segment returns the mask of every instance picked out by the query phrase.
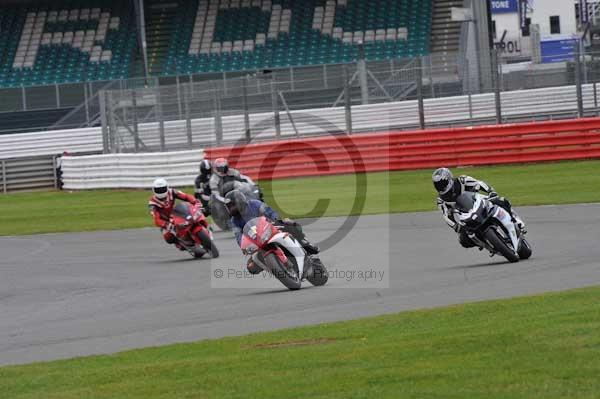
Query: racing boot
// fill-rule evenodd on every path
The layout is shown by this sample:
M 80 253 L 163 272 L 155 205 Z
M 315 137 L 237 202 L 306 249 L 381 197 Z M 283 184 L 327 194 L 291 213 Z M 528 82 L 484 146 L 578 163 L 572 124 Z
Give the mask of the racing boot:
M 319 254 L 320 250 L 318 246 L 314 245 L 304 238 L 305 239 L 303 239 L 299 241 L 302 246 L 309 255 L 314 255 Z
M 525 224 L 523 220 L 519 217 L 517 213 L 513 210 L 511 215 L 513 223 L 516 223 L 522 234 L 524 234 L 527 232 L 525 228 L 526 225 Z

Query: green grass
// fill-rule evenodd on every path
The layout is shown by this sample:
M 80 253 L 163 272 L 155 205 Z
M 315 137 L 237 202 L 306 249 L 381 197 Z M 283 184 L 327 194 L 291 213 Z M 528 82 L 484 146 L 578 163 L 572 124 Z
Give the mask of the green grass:
M 499 301 L 481 302 L 431 310 L 409 312 L 372 318 L 229 338 L 130 351 L 119 354 L 0 368 L 0 391 L 3 398 L 61 398 L 287 398 L 507 398 L 600 398 L 600 287 Z
M 268 185 L 263 181 L 267 201 L 285 214 L 294 217 L 321 216 L 336 216 L 360 213 L 368 214 L 434 210 L 435 206 L 435 195 L 430 181 L 431 170 L 383 173 L 277 180 Z M 39 233 L 117 229 L 143 227 L 153 225 L 146 207 L 149 191 L 110 191 L 101 190 L 78 192 L 45 192 L 16 194 L 0 196 L 0 235 L 15 235 Z M 495 187 L 499 193 L 511 199 L 515 205 L 557 204 L 595 202 L 600 201 L 600 161 L 586 161 L 518 166 L 480 167 L 455 170 L 487 181 Z M 357 188 L 367 190 L 363 206 L 353 207 L 356 197 Z M 327 205 L 314 208 L 318 198 L 330 200 Z

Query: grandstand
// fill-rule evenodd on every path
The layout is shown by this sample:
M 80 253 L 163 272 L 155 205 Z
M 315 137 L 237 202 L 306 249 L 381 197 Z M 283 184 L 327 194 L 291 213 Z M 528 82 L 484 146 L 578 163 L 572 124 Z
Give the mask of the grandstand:
M 50 2 L 32 2 L 24 4 L 3 5 L 0 23 L 0 87 L 36 86 L 57 83 L 120 79 L 131 77 L 131 67 L 136 45 L 136 28 L 131 7 L 128 1 L 110 0 L 85 0 L 79 1 L 59 0 Z
M 366 60 L 379 60 L 424 55 L 428 54 L 432 7 L 432 0 L 376 0 L 367 2 L 350 0 L 304 1 L 239 0 L 211 1 L 202 0 L 194 7 L 182 7 L 174 20 L 175 27 L 162 73 L 166 75 L 202 72 L 216 72 L 307 65 L 341 63 L 357 60 L 359 44 L 364 43 Z
M 191 0 L 150 0 L 145 3 L 149 66 L 150 74 L 164 76 L 201 73 L 251 70 L 294 66 L 345 63 L 358 59 L 360 45 L 364 46 L 366 60 L 380 60 L 427 55 L 429 51 L 434 5 L 434 0 L 374 0 L 369 2 L 354 0 Z M 142 75 L 141 58 L 137 49 L 135 12 L 132 2 L 115 0 L 41 1 L 3 5 L 0 20 L 0 87 L 36 86 L 60 83 L 123 79 Z

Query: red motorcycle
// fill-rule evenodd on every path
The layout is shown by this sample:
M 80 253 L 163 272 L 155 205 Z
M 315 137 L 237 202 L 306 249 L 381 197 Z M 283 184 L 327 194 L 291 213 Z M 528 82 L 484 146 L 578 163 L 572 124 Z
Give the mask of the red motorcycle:
M 315 286 L 322 286 L 328 281 L 328 273 L 326 268 L 317 256 L 309 256 L 299 242 L 289 233 L 282 231 L 263 216 L 248 221 L 244 227 L 241 245 L 242 252 L 252 257 L 254 263 L 274 276 L 284 285 L 291 290 L 297 290 L 301 288 L 301 282 L 306 279 Z
M 193 205 L 188 203 L 179 202 L 173 209 L 171 217 L 171 221 L 175 227 L 176 234 L 179 244 L 187 250 L 190 254 L 196 258 L 200 258 L 206 254 L 210 254 L 213 259 L 219 257 L 219 251 L 214 243 L 213 236 L 200 204 Z

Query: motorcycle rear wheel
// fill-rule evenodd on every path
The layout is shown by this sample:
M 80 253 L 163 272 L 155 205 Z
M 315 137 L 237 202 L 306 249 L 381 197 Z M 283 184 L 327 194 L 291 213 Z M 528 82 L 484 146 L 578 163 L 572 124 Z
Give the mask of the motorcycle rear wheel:
M 510 262 L 514 263 L 519 261 L 519 256 L 511 249 L 507 245 L 504 241 L 498 234 L 495 228 L 488 228 L 485 232 L 485 237 L 488 241 L 494 248 L 496 250 Z
M 291 290 L 297 290 L 301 288 L 301 282 L 299 276 L 292 276 L 287 269 L 281 262 L 279 258 L 273 253 L 269 253 L 265 258 L 265 262 L 268 267 L 273 275 L 286 287 Z
M 198 234 L 201 244 L 205 250 L 207 250 L 210 254 L 212 258 L 218 258 L 219 256 L 219 252 L 216 246 L 212 240 L 211 240 L 210 236 L 206 231 L 202 230 L 198 233 Z

